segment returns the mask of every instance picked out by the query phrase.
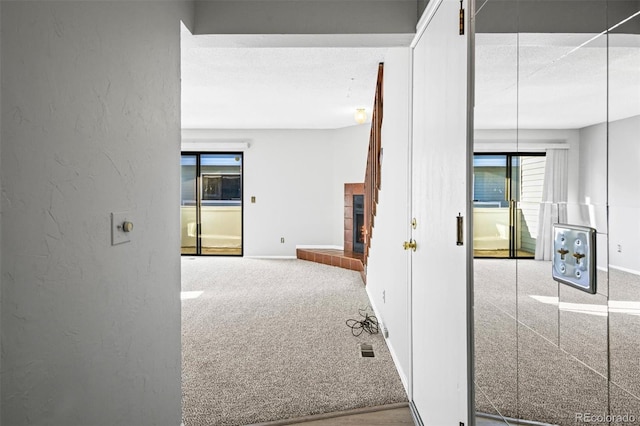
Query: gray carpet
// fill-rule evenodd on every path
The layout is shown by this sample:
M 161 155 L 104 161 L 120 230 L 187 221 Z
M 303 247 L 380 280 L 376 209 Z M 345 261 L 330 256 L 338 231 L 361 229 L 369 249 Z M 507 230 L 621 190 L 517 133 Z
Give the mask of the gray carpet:
M 599 272 L 599 290 L 597 295 L 591 295 L 557 283 L 550 276 L 550 262 L 527 260 L 503 260 L 479 259 L 474 262 L 475 274 L 475 339 L 476 411 L 561 425 L 583 424 L 576 416 L 582 413 L 624 415 L 633 415 L 636 421 L 619 424 L 640 424 L 640 374 L 638 352 L 640 345 L 640 316 L 636 311 L 606 314 L 607 296 L 613 301 L 640 302 L 640 277 L 619 271 Z M 559 311 L 557 299 L 565 304 Z M 601 306 L 605 314 L 597 313 Z
M 406 401 L 406 395 L 383 338 L 380 334 L 354 337 L 345 324 L 345 319 L 358 317 L 358 309 L 368 306 L 368 299 L 359 273 L 334 267 L 298 260 L 266 260 L 216 257 L 182 258 L 182 292 L 203 291 L 202 296 L 182 301 L 183 395 L 183 419 L 185 426 L 216 425 L 241 425 Z M 375 358 L 360 358 L 359 343 L 373 344 Z

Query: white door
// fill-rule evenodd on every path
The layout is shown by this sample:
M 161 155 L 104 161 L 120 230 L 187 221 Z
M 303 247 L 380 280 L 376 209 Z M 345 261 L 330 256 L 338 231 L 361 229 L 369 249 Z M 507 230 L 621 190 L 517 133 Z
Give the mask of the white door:
M 412 399 L 424 424 L 458 426 L 461 422 L 468 426 L 469 348 L 467 301 L 468 276 L 471 270 L 468 231 L 469 211 L 468 179 L 469 175 L 467 82 L 469 74 L 467 53 L 470 38 L 468 24 L 464 36 L 459 33 L 460 0 L 431 0 L 422 21 L 428 20 L 425 31 L 415 37 L 413 55 L 413 131 L 412 154 L 412 209 L 416 224 L 412 234 L 417 249 L 412 254 L 412 288 L 413 380 Z M 463 245 L 458 245 L 457 216 L 463 216 Z M 464 0 L 465 20 L 471 11 Z

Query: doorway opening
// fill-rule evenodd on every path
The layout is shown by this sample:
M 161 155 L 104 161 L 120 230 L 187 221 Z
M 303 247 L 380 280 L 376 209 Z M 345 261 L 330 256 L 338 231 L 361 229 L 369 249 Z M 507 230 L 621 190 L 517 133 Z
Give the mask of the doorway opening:
M 473 164 L 473 187 L 474 257 L 491 258 L 533 258 L 535 254 L 540 206 L 542 199 L 545 165 L 545 153 L 475 153 Z
M 202 292 L 197 303 L 183 301 L 183 411 L 186 424 L 199 415 L 205 423 L 216 414 L 229 421 L 229 411 L 238 418 L 259 415 L 263 417 L 235 422 L 241 424 L 294 416 L 281 411 L 298 408 L 295 403 L 284 406 L 263 402 L 282 400 L 280 389 L 289 400 L 301 381 L 284 386 L 279 374 L 265 374 L 264 363 L 247 361 L 245 352 L 237 344 L 238 332 L 229 334 L 231 345 L 220 344 L 227 329 L 225 321 L 233 322 L 233 311 L 250 307 L 242 297 L 246 289 L 238 280 L 245 279 L 253 285 L 275 286 L 280 301 L 283 295 L 282 279 L 291 280 L 296 290 L 302 281 L 317 296 L 318 287 L 309 281 L 316 273 L 298 280 L 292 279 L 301 262 L 282 259 L 255 259 L 259 257 L 278 258 L 296 254 L 296 244 L 338 244 L 344 237 L 343 231 L 332 233 L 334 222 L 329 208 L 337 207 L 342 214 L 342 184 L 360 180 L 362 171 L 357 166 L 365 156 L 370 127 L 366 124 L 356 128 L 353 115 L 354 107 L 369 106 L 373 98 L 378 64 L 389 56 L 403 65 L 409 54 L 400 48 L 378 47 L 333 47 L 334 37 L 327 38 L 327 48 L 314 36 L 313 46 L 301 47 L 297 36 L 260 36 L 259 46 L 245 47 L 246 38 L 239 36 L 242 46 L 231 47 L 215 35 L 190 35 L 185 31 L 182 47 L 182 216 L 181 220 L 183 287 L 184 293 Z M 245 151 L 242 160 L 252 163 L 245 176 L 241 173 L 241 200 L 246 189 L 246 251 L 243 242 L 245 228 L 241 234 L 243 259 L 215 256 L 191 256 L 205 253 L 207 236 L 204 158 L 205 153 L 226 151 Z M 251 388 L 272 399 L 248 398 L 244 404 L 231 386 L 238 381 L 224 379 L 225 374 L 235 375 L 253 365 L 258 367 L 254 374 L 247 374 L 253 381 Z M 269 305 L 276 310 L 286 309 L 273 316 L 295 324 L 294 307 L 305 305 L 300 296 L 290 301 Z M 235 300 L 220 296 L 220 289 L 204 286 L 213 275 L 212 285 L 225 280 L 225 289 L 239 297 Z M 275 326 L 275 333 L 257 333 L 287 343 L 286 327 Z M 304 409 L 316 400 L 324 404 L 327 398 L 309 399 L 309 386 L 302 386 Z M 323 381 L 312 382 L 337 387 L 344 374 L 329 381 L 323 369 L 316 370 L 324 373 Z M 289 273 L 265 273 L 277 264 L 290 268 Z M 297 366 L 288 364 L 287 378 L 295 377 Z M 264 310 L 264 302 L 259 297 L 252 312 Z M 214 305 L 222 301 L 233 307 L 232 312 Z M 261 327 L 273 327 L 273 321 L 257 321 Z M 382 394 L 389 395 L 390 380 L 382 380 L 386 389 Z M 275 349 L 294 350 L 296 345 L 283 345 Z M 349 343 L 347 355 L 359 355 Z M 256 265 L 258 273 L 249 271 L 244 265 Z M 216 365 L 199 362 L 210 360 L 215 352 Z M 213 312 L 215 321 L 200 320 Z M 253 335 L 257 328 L 249 327 L 246 335 Z M 397 373 L 390 355 L 390 371 Z M 384 360 L 377 348 L 375 360 Z M 221 381 L 230 386 L 210 386 Z M 203 412 L 204 401 L 212 408 Z M 202 345 L 203 341 L 212 342 L 211 348 Z M 406 393 L 398 380 L 401 396 Z M 235 272 L 221 265 L 235 266 Z M 271 386 L 271 392 L 259 392 Z M 374 401 L 368 405 L 383 405 Z M 244 320 L 241 325 L 252 325 Z
M 237 152 L 213 153 L 183 152 L 181 156 L 181 254 L 186 255 L 220 255 L 243 256 L 243 154 Z

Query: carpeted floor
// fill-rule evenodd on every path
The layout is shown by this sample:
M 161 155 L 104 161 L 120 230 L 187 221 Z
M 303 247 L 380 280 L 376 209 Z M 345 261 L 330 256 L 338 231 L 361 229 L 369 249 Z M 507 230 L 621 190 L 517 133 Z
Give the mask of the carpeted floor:
M 609 414 L 618 416 L 633 415 L 636 421 L 621 424 L 640 424 L 640 374 L 637 351 L 640 344 L 640 277 L 619 271 L 598 272 L 598 294 L 591 295 L 557 283 L 551 279 L 551 262 L 528 260 L 475 259 L 474 263 L 475 275 L 475 353 L 476 409 L 480 412 L 561 425 L 573 425 L 586 423 L 578 420 L 585 413 Z M 612 306 L 607 316 L 607 301 Z
M 185 426 L 220 425 L 240 425 L 406 401 L 406 395 L 383 338 L 380 334 L 354 337 L 345 323 L 346 318 L 358 318 L 358 309 L 369 305 L 361 278 L 357 272 L 300 260 L 268 260 L 216 257 L 182 257 L 182 290 L 186 297 L 182 304 L 183 387 L 183 418 Z M 360 358 L 360 343 L 373 344 L 375 358 Z

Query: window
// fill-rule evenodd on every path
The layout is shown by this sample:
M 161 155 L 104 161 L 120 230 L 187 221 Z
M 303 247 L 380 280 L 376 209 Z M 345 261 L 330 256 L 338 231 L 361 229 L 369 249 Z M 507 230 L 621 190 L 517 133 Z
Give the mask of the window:
M 229 201 L 239 201 L 241 196 L 241 180 L 239 174 L 228 175 L 218 174 L 202 174 L 202 200 Z

